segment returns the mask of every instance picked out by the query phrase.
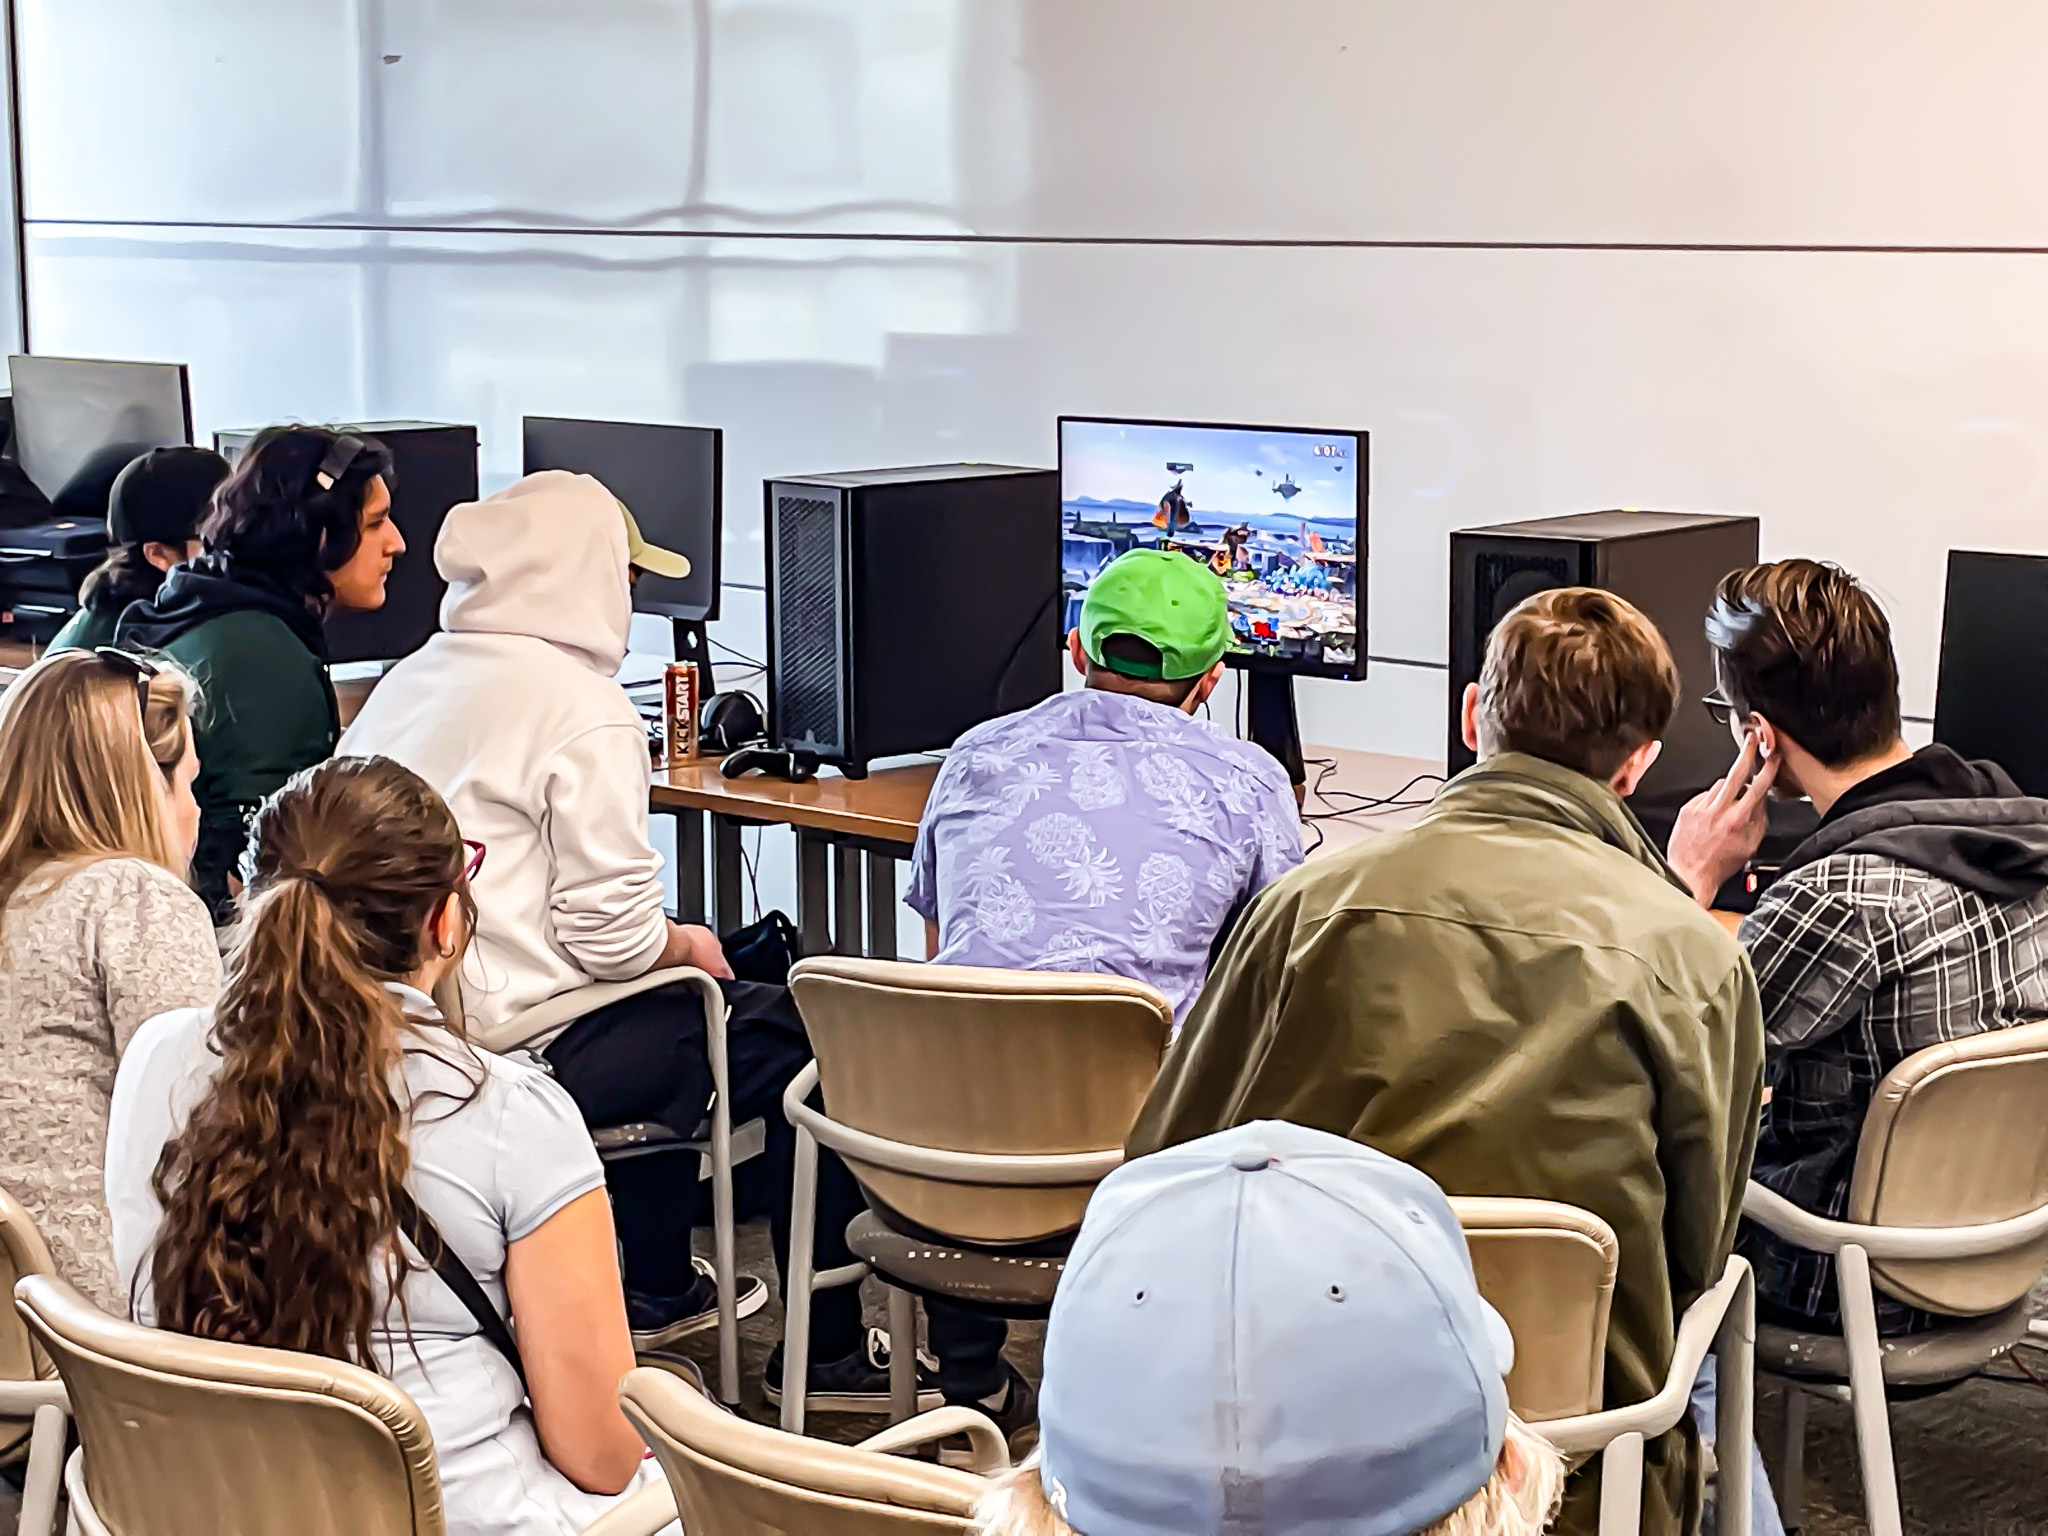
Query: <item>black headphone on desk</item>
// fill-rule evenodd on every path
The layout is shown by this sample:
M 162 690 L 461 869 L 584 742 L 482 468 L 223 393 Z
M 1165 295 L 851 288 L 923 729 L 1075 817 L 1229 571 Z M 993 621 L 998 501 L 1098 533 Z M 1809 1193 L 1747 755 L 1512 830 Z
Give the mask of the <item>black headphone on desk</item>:
M 759 701 L 745 691 L 720 692 L 706 699 L 700 707 L 699 730 L 699 751 L 704 754 L 727 754 L 766 736 L 765 718 Z

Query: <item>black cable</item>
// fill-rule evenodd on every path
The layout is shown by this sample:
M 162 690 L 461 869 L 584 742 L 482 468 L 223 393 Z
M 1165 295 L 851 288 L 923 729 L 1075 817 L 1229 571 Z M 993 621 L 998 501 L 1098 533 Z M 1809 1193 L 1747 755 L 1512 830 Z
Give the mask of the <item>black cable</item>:
M 748 881 L 751 900 L 751 916 L 748 922 L 758 922 L 762 915 L 758 881 L 759 845 L 763 830 L 757 827 L 754 831 L 755 839 L 755 850 L 750 854 L 747 847 L 744 828 L 739 843 L 739 850 Z
M 757 670 L 766 671 L 767 667 L 765 662 L 741 652 L 717 639 L 707 636 L 708 643 L 716 650 L 721 651 L 733 659 Z
M 1338 766 L 1334 759 L 1315 758 L 1306 760 L 1316 765 L 1319 771 L 1309 793 L 1315 800 L 1333 808 L 1321 811 L 1303 811 L 1303 819 L 1310 822 L 1345 818 L 1351 816 L 1425 807 L 1432 803 L 1433 796 L 1409 799 L 1410 792 L 1423 783 L 1445 781 L 1445 775 L 1437 773 L 1417 774 L 1390 795 L 1372 796 L 1341 789 L 1325 789 L 1325 783 Z M 1358 802 L 1350 805 L 1339 805 L 1339 798 Z

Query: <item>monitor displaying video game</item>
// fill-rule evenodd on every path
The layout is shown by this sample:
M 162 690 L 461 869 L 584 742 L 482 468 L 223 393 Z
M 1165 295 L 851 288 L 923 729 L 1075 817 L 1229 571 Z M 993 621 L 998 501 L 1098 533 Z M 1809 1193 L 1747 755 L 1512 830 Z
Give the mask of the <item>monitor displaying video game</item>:
M 1363 593 L 1368 466 L 1367 433 L 1072 417 L 1059 420 L 1065 611 L 1063 631 L 1077 626 L 1081 602 L 1096 573 L 1118 554 L 1143 545 L 1176 549 L 1210 566 L 1225 581 L 1234 643 L 1229 657 L 1240 665 L 1346 678 L 1363 676 Z

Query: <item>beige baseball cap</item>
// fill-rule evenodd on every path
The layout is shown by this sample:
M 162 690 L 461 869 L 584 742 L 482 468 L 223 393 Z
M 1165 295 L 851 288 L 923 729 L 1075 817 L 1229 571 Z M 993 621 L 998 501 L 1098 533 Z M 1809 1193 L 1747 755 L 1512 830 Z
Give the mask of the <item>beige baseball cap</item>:
M 626 525 L 629 565 L 654 576 L 678 579 L 688 576 L 691 570 L 690 562 L 682 554 L 645 542 L 635 518 L 621 501 L 620 509 Z

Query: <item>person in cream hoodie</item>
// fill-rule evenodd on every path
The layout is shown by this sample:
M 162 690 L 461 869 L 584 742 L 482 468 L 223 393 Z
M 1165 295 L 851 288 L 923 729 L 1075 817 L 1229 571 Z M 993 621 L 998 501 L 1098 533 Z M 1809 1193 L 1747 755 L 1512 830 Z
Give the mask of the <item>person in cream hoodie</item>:
M 543 1059 L 593 1127 L 648 1120 L 694 1131 L 712 1096 L 701 1003 L 688 985 L 661 988 L 588 1013 L 566 1027 L 530 1034 L 516 1022 L 527 1010 L 582 986 L 634 978 L 661 967 L 698 966 L 727 990 L 734 1123 L 763 1114 L 771 1132 L 754 1202 L 774 1213 L 777 1260 L 786 1260 L 792 1134 L 779 1112 L 780 1093 L 811 1056 L 787 989 L 736 982 L 713 933 L 666 917 L 658 857 L 648 840 L 649 755 L 641 718 L 615 677 L 626 655 L 634 573 L 686 574 L 683 557 L 643 543 L 627 509 L 594 477 L 546 470 L 447 514 L 433 556 L 447 585 L 439 633 L 383 678 L 338 746 L 340 755 L 389 756 L 421 776 L 446 799 L 481 865 L 471 879 L 478 920 L 461 978 L 470 1039 L 493 1051 L 529 1050 Z M 695 1178 L 676 1174 L 674 1158 L 629 1159 L 608 1168 L 636 1347 L 653 1350 L 715 1322 L 715 1289 L 689 1247 Z M 857 1303 L 813 1352 L 816 1361 L 848 1363 L 864 1376 Z M 820 1230 L 835 1237 L 862 1204 L 842 1167 L 831 1178 L 848 1210 L 820 1210 Z M 739 1297 L 743 1316 L 765 1302 L 765 1285 L 747 1279 Z

